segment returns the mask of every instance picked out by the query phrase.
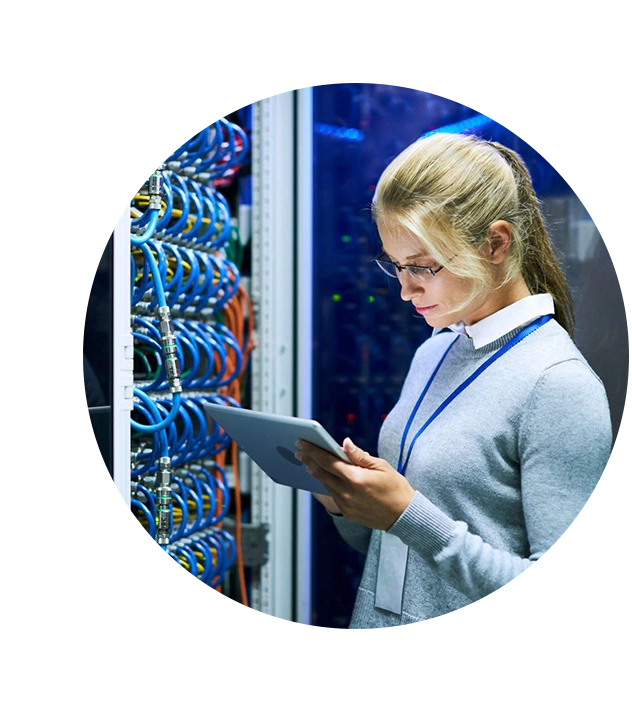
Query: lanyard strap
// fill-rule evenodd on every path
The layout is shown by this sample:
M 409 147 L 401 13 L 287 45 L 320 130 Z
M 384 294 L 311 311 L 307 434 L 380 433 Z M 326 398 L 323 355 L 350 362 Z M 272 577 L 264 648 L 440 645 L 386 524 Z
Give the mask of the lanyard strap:
M 404 475 L 415 444 L 418 438 L 438 415 L 484 371 L 508 351 L 525 338 L 551 319 L 553 315 L 547 314 L 530 323 L 519 332 L 507 343 L 482 364 L 479 368 L 462 383 L 442 402 L 416 433 L 408 449 L 406 459 L 402 467 L 406 439 L 416 414 L 431 384 L 453 345 L 457 342 L 458 337 L 452 341 L 436 367 L 417 402 L 410 416 L 405 429 L 400 446 L 400 453 L 397 471 Z

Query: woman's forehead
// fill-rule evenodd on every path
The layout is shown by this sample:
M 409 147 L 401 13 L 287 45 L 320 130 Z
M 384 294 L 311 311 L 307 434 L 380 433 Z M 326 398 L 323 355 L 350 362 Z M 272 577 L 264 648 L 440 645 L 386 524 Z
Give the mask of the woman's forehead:
M 386 252 L 393 256 L 400 258 L 411 259 L 418 259 L 430 256 L 428 251 L 419 238 L 404 227 L 390 224 L 392 225 L 378 225 L 378 229 L 383 246 Z

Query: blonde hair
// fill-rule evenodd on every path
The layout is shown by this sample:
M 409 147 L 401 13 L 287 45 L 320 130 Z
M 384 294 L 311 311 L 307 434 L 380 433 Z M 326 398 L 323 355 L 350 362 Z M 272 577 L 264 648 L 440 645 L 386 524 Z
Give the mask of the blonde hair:
M 531 294 L 549 292 L 554 300 L 557 320 L 572 336 L 574 321 L 570 289 L 556 256 L 528 170 L 519 155 L 499 143 L 485 141 L 470 135 L 440 133 L 418 140 L 394 159 L 380 177 L 372 204 L 372 213 L 378 225 L 402 228 L 416 237 L 432 259 L 441 265 L 448 265 L 451 272 L 470 281 L 472 286 L 469 299 L 457 309 L 465 307 L 490 288 L 492 275 L 491 264 L 482 249 L 487 242 L 491 223 L 502 219 L 511 226 L 512 238 L 504 265 L 505 273 L 501 286 L 510 283 L 521 273 Z

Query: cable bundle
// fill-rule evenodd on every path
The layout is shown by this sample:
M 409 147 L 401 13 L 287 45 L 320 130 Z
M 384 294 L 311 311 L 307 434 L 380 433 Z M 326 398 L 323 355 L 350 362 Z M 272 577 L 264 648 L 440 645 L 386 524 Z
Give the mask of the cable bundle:
M 135 389 L 132 447 L 132 510 L 148 531 L 174 559 L 208 585 L 219 588 L 231 566 L 237 561 L 242 601 L 247 604 L 241 547 L 241 507 L 236 447 L 220 427 L 205 415 L 204 404 L 211 402 L 240 407 L 247 365 L 252 346 L 252 309 L 238 269 L 243 250 L 226 197 L 217 188 L 228 185 L 243 162 L 248 148 L 248 137 L 240 127 L 223 118 L 180 147 L 150 178 L 132 201 L 131 270 L 131 299 Z M 226 479 L 227 453 L 230 447 L 235 483 L 235 500 L 232 504 Z M 236 517 L 235 539 L 221 525 L 233 503 Z
M 220 323 L 215 324 L 185 319 L 173 319 L 175 343 L 178 357 L 182 365 L 181 384 L 184 389 L 218 389 L 231 384 L 234 379 L 239 378 L 244 364 L 243 348 L 247 348 L 247 344 L 239 344 L 234 334 L 225 326 Z M 137 375 L 137 387 L 145 391 L 163 391 L 168 389 L 164 357 L 160 342 L 159 326 L 156 319 L 136 315 L 133 319 L 133 334 L 135 341 L 134 353 L 138 360 Z
M 159 302 L 161 288 L 164 292 L 165 302 L 175 314 L 185 314 L 199 315 L 204 308 L 208 311 L 201 315 L 219 314 L 237 291 L 240 277 L 237 267 L 220 252 L 208 253 L 150 239 L 142 245 L 133 249 L 131 253 L 131 274 L 132 282 L 131 305 L 141 311 L 153 312 Z M 152 256 L 158 271 L 158 279 L 154 278 L 151 266 Z
M 229 183 L 231 178 L 239 169 L 248 150 L 248 141 L 246 133 L 238 126 L 224 119 L 220 119 L 189 140 L 167 159 L 167 167 L 177 173 L 195 177 L 197 181 L 204 182 L 214 180 L 216 185 L 223 186 Z
M 169 170 L 162 170 L 161 175 L 161 186 L 162 194 L 153 203 L 153 209 L 160 212 L 152 212 L 152 195 L 150 182 L 141 190 L 132 203 L 132 225 L 133 239 L 150 239 L 155 235 L 162 239 L 201 249 L 219 249 L 226 244 L 231 234 L 230 209 L 225 197 L 212 185 L 203 185 L 189 177 L 183 177 Z

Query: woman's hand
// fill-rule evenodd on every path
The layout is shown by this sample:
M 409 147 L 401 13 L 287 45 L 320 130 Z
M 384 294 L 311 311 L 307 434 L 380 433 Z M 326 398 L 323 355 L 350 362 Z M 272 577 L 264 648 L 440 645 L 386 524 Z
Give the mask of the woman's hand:
M 414 490 L 406 479 L 383 459 L 373 457 L 356 447 L 348 437 L 343 444 L 343 449 L 351 461 L 351 465 L 318 447 L 304 441 L 298 441 L 296 456 L 325 487 L 330 493 L 337 508 L 346 518 L 372 528 L 386 530 L 394 523 L 408 506 L 414 495 Z
M 313 496 L 331 513 L 336 515 L 340 515 L 342 514 L 340 510 L 335 503 L 333 497 L 316 493 L 313 493 Z

